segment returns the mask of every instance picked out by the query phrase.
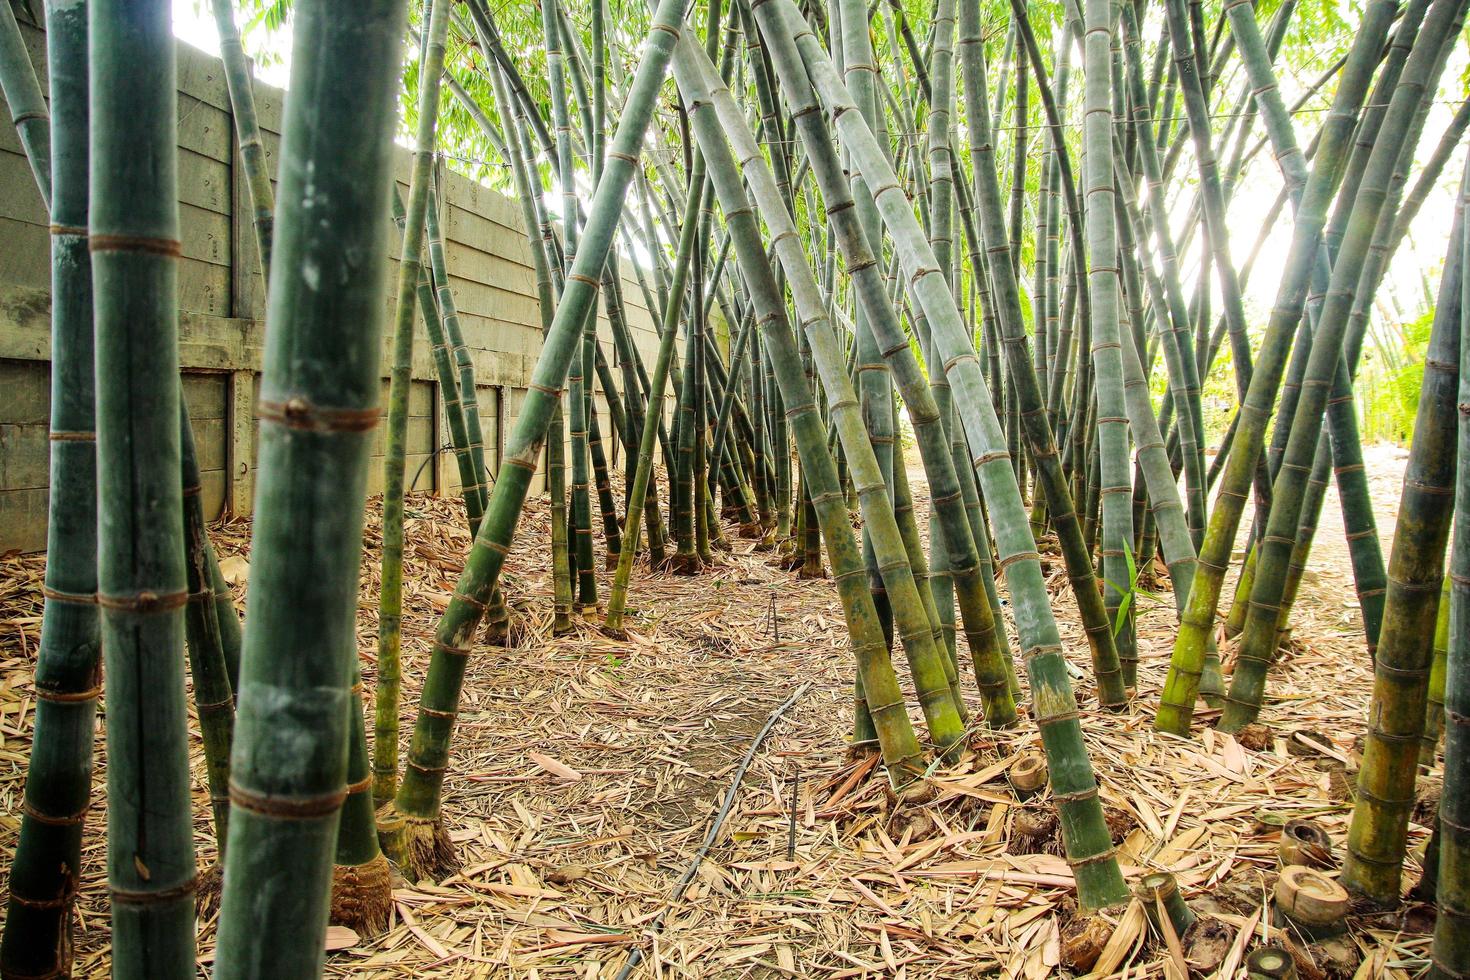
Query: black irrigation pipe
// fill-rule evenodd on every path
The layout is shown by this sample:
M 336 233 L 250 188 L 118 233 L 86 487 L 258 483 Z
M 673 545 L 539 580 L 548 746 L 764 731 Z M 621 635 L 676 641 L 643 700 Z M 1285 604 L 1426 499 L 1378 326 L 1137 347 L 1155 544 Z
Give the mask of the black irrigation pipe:
M 666 915 L 679 900 L 712 846 L 732 806 L 744 775 L 759 748 L 781 717 L 809 690 L 813 682 L 809 681 L 803 684 L 769 715 L 763 727 L 753 740 L 733 776 L 721 806 L 714 818 L 700 848 L 669 894 L 665 908 L 654 920 L 647 931 L 651 938 L 661 932 Z M 632 951 L 627 962 L 617 975 L 616 980 L 626 980 L 644 957 L 642 947 L 636 947 Z

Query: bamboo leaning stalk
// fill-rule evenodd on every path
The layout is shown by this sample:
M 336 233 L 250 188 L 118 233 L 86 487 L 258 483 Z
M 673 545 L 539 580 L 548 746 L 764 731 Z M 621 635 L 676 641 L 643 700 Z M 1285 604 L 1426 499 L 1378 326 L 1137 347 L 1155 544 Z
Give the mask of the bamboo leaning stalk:
M 1097 795 L 1097 785 L 1082 738 L 1078 710 L 1061 651 L 1060 636 L 1050 608 L 1026 511 L 1004 447 L 1005 440 L 964 323 L 909 203 L 878 142 L 853 105 L 829 59 L 789 0 L 760 0 L 753 4 L 766 44 L 785 59 L 798 53 L 822 102 L 835 118 L 839 137 L 872 184 L 877 205 L 899 251 L 905 273 L 934 330 L 979 475 L 1011 595 L 1034 704 L 1056 796 L 1063 810 L 1064 844 L 1078 884 L 1078 903 L 1087 910 L 1107 907 L 1126 901 L 1128 892 L 1115 859 Z
M 933 743 L 946 748 L 961 739 L 965 729 L 953 689 L 954 667 L 945 651 L 935 646 L 932 625 L 918 591 L 884 481 L 815 280 L 802 255 L 801 266 L 787 278 L 828 406 L 830 417 L 846 454 L 872 547 Z M 779 299 L 780 292 L 765 255 L 748 197 L 741 187 L 733 158 L 713 112 L 709 78 L 701 78 L 683 55 L 674 68 L 683 93 L 693 106 L 696 137 L 700 140 L 751 296 L 797 441 L 813 504 L 827 511 L 818 518 L 825 525 L 838 511 L 847 520 L 833 461 L 828 475 L 825 437 L 807 383 L 795 384 L 787 357 L 799 353 Z M 779 254 L 796 241 L 789 215 L 775 218 L 787 236 L 775 243 Z M 803 443 L 819 430 L 821 447 Z M 797 264 L 786 254 L 782 264 L 790 272 Z
M 268 332 L 260 404 L 261 427 L 250 600 L 231 775 L 231 819 L 215 976 L 224 979 L 319 975 L 322 968 L 334 845 L 346 788 L 359 569 L 369 450 L 379 416 L 382 302 L 385 281 L 394 99 L 404 23 L 404 0 L 315 1 L 296 7 L 293 81 L 286 104 Z
M 474 463 L 469 447 L 469 438 L 460 391 L 460 382 L 456 376 L 449 343 L 444 331 L 434 285 L 428 272 L 421 272 L 416 290 L 420 315 L 424 321 L 431 347 L 460 480 L 467 521 L 472 535 L 476 531 L 483 515 L 484 501 L 483 488 L 477 485 Z M 396 185 L 392 197 L 393 218 L 401 236 L 404 231 L 406 212 Z M 426 214 L 432 218 L 435 213 L 435 202 L 431 200 Z M 390 768 L 396 783 L 396 760 Z M 380 664 L 379 683 L 384 683 Z
M 481 511 L 488 496 L 488 471 L 485 456 L 483 429 L 479 414 L 478 392 L 471 355 L 464 339 L 458 308 L 451 289 L 439 209 L 444 197 L 431 191 L 425 223 L 430 268 L 440 319 L 438 326 L 453 361 L 455 372 L 449 385 L 460 407 L 465 435 L 464 447 L 470 460 L 470 483 L 462 489 L 465 494 L 473 494 Z M 436 325 L 425 323 L 432 335 Z M 477 530 L 477 520 L 471 534 Z M 447 386 L 441 381 L 441 389 Z
M 72 956 L 72 910 L 80 880 L 82 835 L 90 798 L 101 649 L 97 603 L 97 518 L 92 276 L 86 250 L 88 211 L 88 27 L 86 6 L 52 2 L 46 6 L 50 103 L 51 343 L 50 451 L 45 596 L 35 674 L 35 713 L 18 838 L 10 872 L 8 908 L 0 953 L 0 977 L 70 976 Z
M 381 576 L 378 607 L 378 661 L 381 679 L 375 694 L 375 797 L 383 801 L 393 797 L 396 767 L 389 771 L 388 754 L 397 755 L 403 606 L 404 488 L 416 294 L 423 267 L 422 237 L 430 195 L 431 170 L 439 106 L 439 85 L 444 61 L 450 0 L 425 0 L 430 15 L 423 39 L 416 134 L 402 244 L 399 256 L 386 429 L 384 437 L 381 542 Z
M 1444 703 L 1445 715 L 1444 785 L 1439 808 L 1440 843 L 1436 901 L 1438 914 L 1432 947 L 1432 972 L 1434 980 L 1454 980 L 1470 974 L 1470 480 L 1464 479 L 1470 472 L 1470 414 L 1459 412 L 1457 427 L 1457 473 L 1452 555 L 1449 569 L 1451 618 Z M 1461 238 L 1461 335 L 1458 356 L 1459 374 L 1458 403 L 1470 404 L 1470 346 L 1463 327 L 1470 314 L 1470 277 L 1463 274 L 1470 265 L 1470 225 L 1465 226 Z
M 1365 637 L 1371 655 L 1377 641 L 1385 584 L 1382 558 L 1373 522 L 1353 410 L 1350 379 L 1362 344 L 1350 317 L 1341 358 L 1335 369 L 1332 394 L 1326 404 L 1333 434 L 1330 452 L 1326 435 L 1319 437 L 1296 524 L 1289 564 L 1283 574 L 1280 542 L 1256 542 L 1248 554 L 1226 627 L 1235 635 L 1252 628 L 1247 656 L 1259 656 L 1263 635 L 1274 629 L 1278 641 L 1286 635 L 1290 611 L 1313 536 L 1325 489 L 1327 467 L 1336 469 L 1355 581 L 1362 609 Z M 1303 155 L 1297 150 L 1294 129 L 1283 106 L 1270 65 L 1271 53 L 1247 4 L 1233 3 L 1226 12 L 1253 87 L 1293 205 L 1298 207 L 1307 176 Z M 1319 246 L 1307 317 L 1299 323 L 1267 462 L 1271 475 L 1279 474 L 1306 377 L 1313 337 L 1331 274 L 1325 243 Z M 1379 90 L 1393 88 L 1427 2 L 1408 5 L 1377 84 Z M 1365 155 L 1374 142 L 1380 117 L 1378 108 L 1372 108 L 1360 128 L 1354 157 Z M 1332 222 L 1343 222 L 1346 210 L 1357 203 L 1357 183 L 1344 183 Z M 1377 282 L 1370 263 L 1359 276 L 1357 287 L 1361 301 L 1370 297 Z M 1265 607 L 1251 605 L 1261 559 L 1266 558 Z M 1373 241 L 1389 234 L 1394 206 L 1382 207 Z M 1291 473 L 1283 485 L 1300 485 L 1300 473 Z M 1295 489 L 1288 491 L 1286 509 L 1295 505 Z M 1407 168 L 1409 154 L 1401 154 L 1399 166 Z M 1349 165 L 1349 176 L 1362 169 Z M 1278 514 L 1278 528 L 1285 520 Z
M 1302 315 L 1327 213 L 1352 139 L 1352 129 L 1394 14 L 1390 0 L 1375 0 L 1368 6 L 1319 139 L 1318 147 L 1293 228 L 1293 238 L 1268 326 L 1253 366 L 1250 386 L 1238 412 L 1240 419 L 1199 555 L 1199 564 L 1175 642 L 1154 728 L 1180 735 L 1188 734 L 1206 651 L 1214 629 L 1217 606 L 1239 523 L 1256 471 L 1292 339 Z
M 626 524 L 629 534 L 620 553 L 606 609 L 605 627 L 616 634 L 621 632 L 632 569 L 638 548 L 640 524 L 652 480 L 654 451 L 660 415 L 658 408 L 662 403 L 667 385 L 685 292 L 684 287 L 692 255 L 696 222 L 690 221 L 684 224 L 677 247 L 669 303 L 664 312 L 662 331 L 648 398 L 648 406 L 640 436 L 636 474 L 627 494 Z M 692 213 L 699 209 L 706 183 L 702 158 L 696 155 L 691 172 L 686 211 Z
M 453 849 L 441 825 L 440 795 L 471 639 L 508 552 L 560 392 L 580 340 L 584 317 L 597 295 L 598 280 L 612 242 L 636 162 L 688 0 L 662 0 L 610 149 L 609 160 L 592 200 L 579 249 L 541 353 L 486 514 L 449 606 L 438 627 L 403 780 L 383 829 L 389 856 L 415 875 L 454 864 Z
M 234 697 L 221 647 L 219 624 L 208 571 L 208 537 L 202 506 L 200 473 L 192 429 L 187 412 L 181 412 L 177 423 L 181 449 L 181 484 L 188 598 L 185 614 L 185 633 L 193 695 L 204 748 L 207 786 L 213 817 L 221 869 L 228 828 L 229 799 L 228 790 L 230 749 L 233 737 Z
M 1089 553 L 1084 544 L 1055 442 L 1046 419 L 1046 408 L 1028 351 L 1016 273 L 1003 216 L 1003 204 L 993 151 L 978 14 L 961 9 L 959 42 L 970 125 L 974 131 L 971 144 L 977 209 L 993 287 L 997 322 L 1011 388 L 1015 391 L 1019 410 L 1017 423 L 1022 429 L 1046 499 L 1046 509 L 1064 556 L 1075 599 L 1083 618 L 1101 705 L 1120 709 L 1127 702 L 1127 681 L 1110 616 L 1098 587 Z M 1107 600 L 1115 609 L 1122 592 L 1114 589 Z M 1121 427 L 1123 453 L 1126 458 L 1126 420 Z M 1102 315 L 1094 300 L 1094 324 Z M 1095 279 L 1088 287 L 1089 295 L 1101 284 Z
M 701 61 L 692 38 L 682 39 L 675 69 L 682 93 L 693 108 L 693 133 L 706 154 L 711 180 L 726 217 L 740 265 L 797 444 L 847 620 L 864 698 L 861 704 L 874 726 L 881 750 L 895 781 L 907 780 L 919 762 L 919 752 L 888 657 L 883 628 L 865 580 L 865 568 L 849 520 L 834 461 L 826 446 L 826 432 L 807 384 L 798 347 L 735 164 L 711 105 L 712 70 L 707 60 Z M 917 665 L 915 682 L 935 741 L 947 744 L 933 708 L 944 703 L 931 692 L 951 694 L 944 671 L 932 663 Z M 842 399 L 847 407 L 834 413 L 834 421 L 848 429 L 844 444 L 867 438 L 860 419 L 855 417 L 857 402 L 844 373 L 834 377 L 823 371 L 830 400 Z M 853 471 L 860 494 L 869 498 L 864 513 L 882 521 L 872 498 L 887 491 L 875 479 L 877 460 L 869 447 L 861 472 Z M 805 278 L 792 281 L 800 317 L 826 319 L 819 300 L 813 311 L 809 268 Z M 886 552 L 887 525 L 897 534 L 890 507 L 887 522 L 875 531 L 875 546 Z M 830 350 L 813 359 L 818 368 L 830 366 Z M 811 335 L 814 356 L 828 333 Z M 932 644 L 932 632 L 924 631 L 932 657 L 944 656 Z M 907 592 L 899 594 L 917 600 L 917 589 L 911 578 Z
M 235 20 L 233 0 L 210 0 L 219 38 L 220 50 L 231 107 L 231 117 L 252 206 L 252 218 L 259 264 L 264 279 L 269 275 L 274 214 L 274 194 L 266 161 L 266 152 L 257 116 L 249 67 Z
M 798 124 L 824 194 L 833 232 L 855 281 L 860 304 L 881 356 L 888 358 L 909 407 L 909 412 L 936 504 L 938 520 L 948 529 L 946 540 L 972 659 L 989 723 L 1002 728 L 1016 719 L 1008 682 L 1011 671 L 998 644 L 998 627 L 980 578 L 978 558 L 946 437 L 939 426 L 939 409 L 899 325 L 892 305 L 887 302 L 875 259 L 855 220 L 854 210 L 824 123 L 814 108 L 798 114 Z M 790 283 L 801 320 L 815 323 L 820 310 L 811 297 L 817 289 L 792 219 L 781 200 L 779 189 L 727 88 L 710 80 L 706 85 L 727 139 L 733 144 L 746 181 L 775 241 L 775 250 Z M 693 61 L 709 76 L 714 68 L 685 50 L 691 45 L 681 44 L 675 69 L 693 75 Z M 862 454 L 861 448 L 848 451 L 849 462 Z
M 901 453 L 896 452 L 896 421 L 893 410 L 891 374 L 881 354 L 865 304 L 858 304 L 854 319 L 857 386 L 861 409 L 884 480 L 892 487 L 896 468 L 902 465 Z M 872 126 L 880 117 L 874 90 L 882 84 L 871 43 L 868 21 L 861 4 L 847 0 L 841 8 L 842 18 L 836 48 L 842 52 L 844 76 L 860 110 Z M 938 573 L 923 581 L 923 590 L 936 605 L 934 616 L 939 622 L 947 656 L 953 654 L 953 600 L 949 566 L 942 527 L 935 521 L 930 539 L 935 552 L 930 566 Z M 881 242 L 881 226 L 865 179 L 859 171 L 850 175 L 850 198 L 855 204 L 866 237 Z M 869 583 L 880 617 L 889 616 L 888 597 L 877 563 L 869 528 L 864 525 L 862 542 Z M 943 60 L 949 45 L 942 30 L 946 24 L 952 36 L 954 11 L 952 0 L 942 0 L 936 8 L 934 58 Z M 948 135 L 948 112 L 942 108 L 930 116 L 931 138 L 938 139 L 938 130 Z M 936 172 L 936 184 L 949 178 L 946 169 L 943 176 Z M 937 221 L 935 235 L 946 235 Z M 774 202 L 767 202 L 761 209 L 767 211 Z
M 91 5 L 89 68 L 91 117 L 89 247 L 92 255 L 97 378 L 98 586 L 107 695 L 108 874 L 112 911 L 113 974 L 117 977 L 184 978 L 194 976 L 194 893 L 196 873 L 189 802 L 189 774 L 183 658 L 183 612 L 187 599 L 180 467 L 176 284 L 178 254 L 177 153 L 175 44 L 168 7 L 99 0 Z
M 498 106 L 512 108 L 509 114 L 517 122 L 507 125 L 506 149 L 517 186 L 527 243 L 532 255 L 543 336 L 549 332 L 552 322 L 553 295 L 558 295 L 563 287 L 562 268 L 556 256 L 556 239 L 543 203 L 538 179 L 533 193 L 532 149 L 525 119 L 509 92 L 508 71 L 491 70 L 491 75 Z M 550 527 L 553 591 L 553 632 L 561 633 L 571 629 L 572 582 L 566 520 L 564 444 L 562 411 L 559 398 L 549 422 L 549 437 L 546 441 L 547 483 L 551 514 Z M 481 124 L 487 133 L 493 132 L 487 121 Z
M 49 209 L 52 202 L 52 170 L 49 111 L 12 7 L 0 4 L 0 89 L 8 104 L 21 146 L 34 176 L 44 204 Z
M 574 598 L 578 613 L 596 608 L 596 582 L 594 570 L 589 485 L 585 384 L 583 348 L 579 348 L 571 366 L 567 394 L 571 463 L 570 505 L 568 521 L 571 536 L 569 555 L 574 572 Z M 576 193 L 571 128 L 567 103 L 559 0 L 546 0 L 541 11 L 552 117 L 556 140 L 554 173 L 561 191 L 566 266 L 569 273 L 579 247 L 577 215 L 579 211 Z
M 1341 364 L 1344 337 L 1355 292 L 1406 134 L 1410 131 L 1423 98 L 1432 91 L 1440 70 L 1442 38 L 1457 34 L 1464 15 L 1464 0 L 1437 0 L 1431 6 L 1392 97 L 1391 104 L 1354 194 L 1353 219 L 1336 257 L 1308 359 L 1298 407 L 1276 483 L 1270 516 L 1262 539 L 1245 627 L 1240 640 L 1237 665 L 1219 727 L 1233 732 L 1256 719 L 1264 694 L 1266 671 L 1275 654 L 1283 584 L 1325 411 L 1333 380 Z
M 1470 178 L 1462 179 L 1430 337 L 1410 454 L 1405 474 L 1389 567 L 1389 590 L 1375 665 L 1375 677 L 1365 745 L 1342 876 L 1343 886 L 1379 908 L 1398 905 L 1409 818 L 1414 802 L 1419 742 L 1423 732 L 1436 611 L 1453 508 L 1446 504 L 1457 483 L 1455 443 L 1462 321 L 1463 242 Z M 1435 21 L 1433 7 L 1425 21 L 1426 32 Z

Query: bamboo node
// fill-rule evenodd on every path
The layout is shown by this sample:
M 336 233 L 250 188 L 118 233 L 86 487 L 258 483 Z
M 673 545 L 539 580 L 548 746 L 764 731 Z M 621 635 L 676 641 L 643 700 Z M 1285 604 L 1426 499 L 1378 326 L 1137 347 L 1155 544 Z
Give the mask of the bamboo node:
M 188 604 L 188 594 L 186 590 L 161 594 L 146 589 L 130 596 L 110 595 L 99 592 L 97 596 L 97 603 L 104 608 L 121 612 L 133 612 L 142 614 L 166 612 L 182 608 Z
M 98 603 L 97 593 L 77 593 L 56 589 L 48 585 L 43 585 L 42 592 L 44 599 L 90 605 Z
M 194 893 L 198 883 L 198 874 L 190 876 L 186 881 L 169 888 L 145 891 L 124 889 L 113 886 L 109 888 L 112 901 L 116 903 L 143 905 L 167 901 Z
M 231 805 L 266 817 L 286 820 L 319 818 L 335 814 L 347 796 L 346 786 L 329 792 L 312 796 L 276 796 L 259 794 L 244 787 L 232 779 L 229 790 Z
M 284 401 L 260 400 L 258 404 L 258 416 L 263 421 L 268 421 L 294 430 L 326 433 L 359 432 L 369 431 L 378 424 L 380 413 L 376 406 L 363 409 L 342 408 L 338 409 L 315 406 L 306 397 L 294 396 Z
M 176 258 L 181 255 L 181 246 L 179 240 L 144 236 L 93 234 L 89 236 L 89 251 L 94 253 L 106 251 L 133 252 Z
M 49 826 L 76 826 L 82 824 L 91 806 L 84 806 L 78 813 L 62 816 L 56 816 L 39 812 L 26 800 L 22 804 L 22 812 L 24 816 L 39 823 Z

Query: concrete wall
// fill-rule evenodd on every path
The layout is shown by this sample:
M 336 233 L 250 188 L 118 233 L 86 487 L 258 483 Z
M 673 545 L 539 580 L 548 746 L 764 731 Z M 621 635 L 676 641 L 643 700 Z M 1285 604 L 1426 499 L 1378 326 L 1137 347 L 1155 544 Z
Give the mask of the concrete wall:
M 179 280 L 180 352 L 185 394 L 195 427 L 208 516 L 250 513 L 258 423 L 254 412 L 263 344 L 265 296 L 251 227 L 249 198 L 238 156 L 222 66 L 218 60 L 182 43 L 178 48 L 179 188 L 182 252 Z M 49 221 L 4 103 L 0 98 L 0 401 L 0 551 L 41 549 L 45 544 L 49 394 Z M 448 173 L 441 204 L 449 274 L 475 368 L 488 467 L 497 472 L 504 443 L 518 415 L 541 344 L 540 316 L 518 205 L 495 191 Z M 415 489 L 455 492 L 459 483 L 452 452 L 442 452 L 425 467 L 434 447 L 450 443 L 438 383 L 421 323 L 416 325 L 408 438 L 408 480 L 419 474 Z M 271 170 L 275 169 L 284 92 L 257 84 L 255 94 Z M 657 346 L 652 322 L 635 281 L 627 279 L 624 290 L 635 341 L 650 369 Z M 45 80 L 44 36 L 37 28 L 21 26 L 44 88 Z M 381 490 L 382 427 L 374 444 L 370 492 Z M 394 159 L 402 192 L 406 199 L 410 154 L 399 148 Z M 383 306 L 391 319 L 397 260 L 393 259 Z M 599 330 L 609 364 L 617 365 L 605 316 Z M 610 437 L 605 400 L 597 398 L 604 437 Z M 384 406 L 387 400 L 388 329 L 385 322 Z

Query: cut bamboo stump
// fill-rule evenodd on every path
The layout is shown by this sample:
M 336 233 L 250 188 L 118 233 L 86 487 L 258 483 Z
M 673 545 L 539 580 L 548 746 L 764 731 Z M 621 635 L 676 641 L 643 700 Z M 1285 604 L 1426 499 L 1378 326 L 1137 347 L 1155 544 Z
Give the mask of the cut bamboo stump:
M 1161 937 L 1165 936 L 1164 917 L 1166 916 L 1176 938 L 1182 937 L 1196 920 L 1196 916 L 1185 902 L 1173 874 L 1165 872 L 1157 872 L 1144 875 L 1135 888 L 1135 895 L 1140 901 L 1153 928 Z
M 1283 869 L 1275 887 L 1275 916 L 1279 927 L 1293 926 L 1308 940 L 1317 941 L 1341 934 L 1345 928 L 1345 916 L 1349 907 L 1349 895 L 1341 885 L 1316 871 L 1301 865 L 1293 865 Z
M 1009 780 L 1019 799 L 1024 800 L 1041 791 L 1046 785 L 1048 774 L 1045 758 L 1040 752 L 1027 751 L 1020 754 L 1009 770 Z
M 1298 975 L 1292 958 L 1288 952 L 1278 947 L 1264 946 L 1256 949 L 1247 955 L 1245 962 L 1247 980 L 1297 980 Z
M 1324 829 L 1313 820 L 1297 819 L 1286 822 L 1278 847 L 1278 856 L 1282 867 L 1303 866 L 1314 868 L 1327 868 L 1333 866 L 1334 856 L 1332 842 Z

